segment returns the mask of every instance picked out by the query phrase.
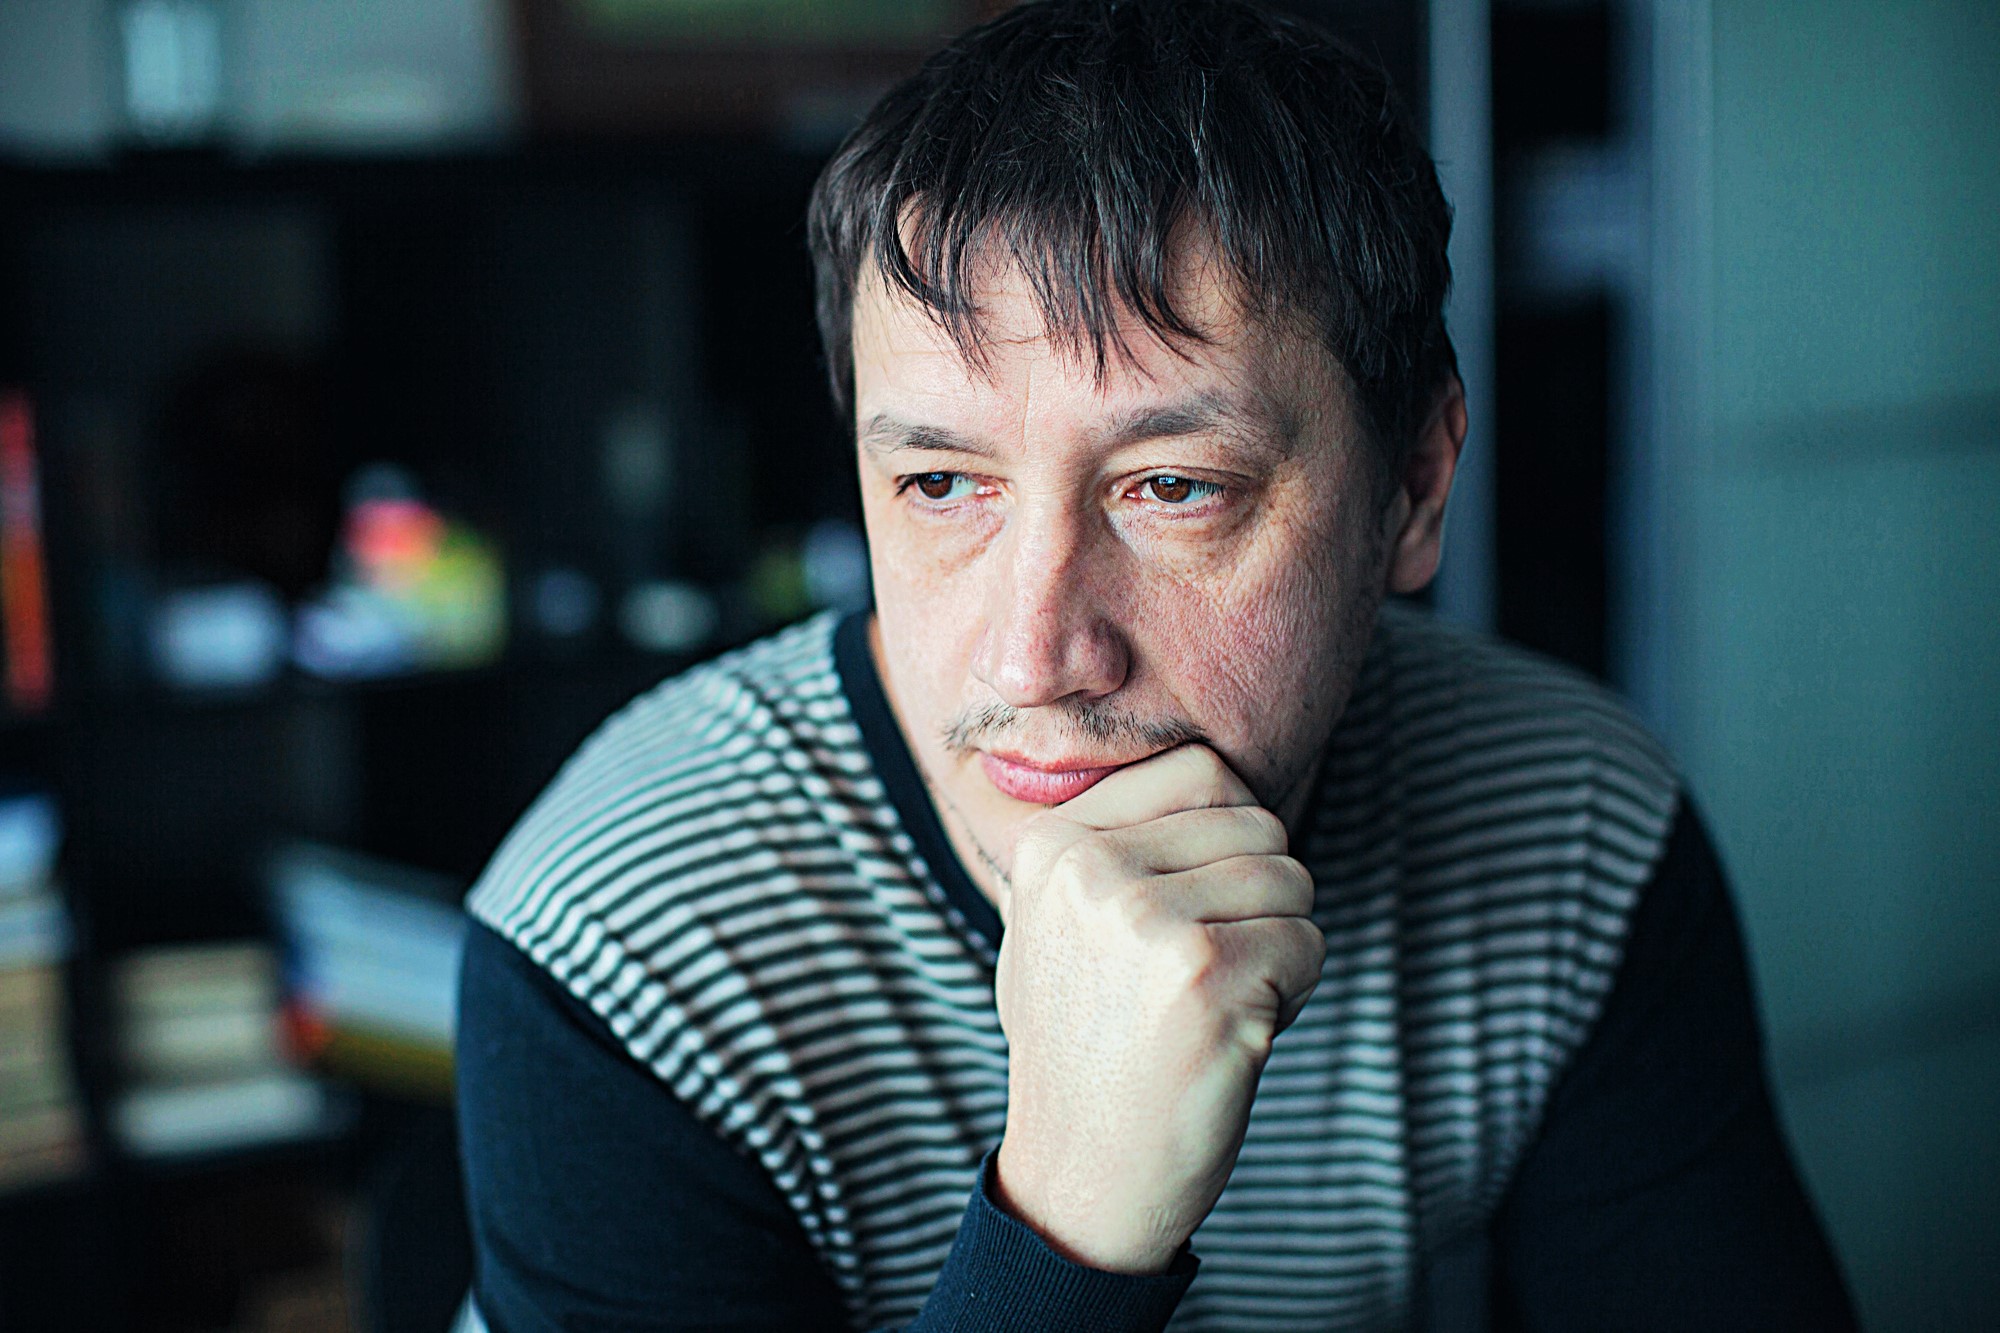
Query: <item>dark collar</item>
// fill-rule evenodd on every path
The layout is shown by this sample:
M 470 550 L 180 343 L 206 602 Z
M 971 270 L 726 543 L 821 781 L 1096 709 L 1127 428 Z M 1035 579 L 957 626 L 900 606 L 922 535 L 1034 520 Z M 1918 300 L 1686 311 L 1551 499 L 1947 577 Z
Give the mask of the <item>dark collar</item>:
M 937 811 L 887 699 L 869 650 L 868 627 L 872 611 L 859 611 L 846 615 L 836 628 L 833 644 L 834 664 L 845 695 L 875 769 L 902 824 L 931 871 L 948 904 L 957 910 L 987 952 L 996 954 L 1003 929 L 997 911 L 968 875 L 942 828 Z

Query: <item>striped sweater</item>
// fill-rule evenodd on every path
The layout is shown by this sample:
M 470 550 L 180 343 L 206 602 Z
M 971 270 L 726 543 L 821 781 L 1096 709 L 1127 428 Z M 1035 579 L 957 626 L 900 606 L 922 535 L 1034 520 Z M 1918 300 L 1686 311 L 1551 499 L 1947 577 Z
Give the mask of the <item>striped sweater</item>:
M 468 901 L 472 911 L 581 1001 L 700 1121 L 763 1168 L 863 1327 L 908 1322 L 923 1304 L 951 1247 L 983 1159 L 1005 1126 L 1007 1057 L 991 990 L 999 922 L 951 855 L 867 660 L 863 620 L 820 617 L 665 683 L 623 710 L 583 748 L 504 845 Z M 1552 1088 L 1591 1029 L 1616 973 L 1634 906 L 1667 838 L 1680 794 L 1662 752 L 1603 691 L 1569 672 L 1391 605 L 1331 743 L 1300 858 L 1313 871 L 1329 951 L 1320 988 L 1270 1056 L 1234 1175 L 1192 1242 L 1201 1270 L 1174 1314 L 1173 1328 L 1379 1328 L 1405 1319 L 1425 1259 L 1486 1224 L 1533 1135 Z

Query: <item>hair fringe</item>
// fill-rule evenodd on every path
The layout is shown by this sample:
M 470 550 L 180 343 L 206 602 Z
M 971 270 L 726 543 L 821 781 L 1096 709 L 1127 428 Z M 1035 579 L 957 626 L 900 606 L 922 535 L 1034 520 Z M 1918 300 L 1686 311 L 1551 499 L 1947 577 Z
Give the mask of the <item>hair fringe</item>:
M 853 298 L 867 267 L 931 313 L 971 365 L 988 363 L 976 294 L 979 266 L 999 258 L 1020 267 L 1050 338 L 1103 373 L 1113 358 L 1130 357 L 1120 318 L 1128 312 L 1167 346 L 1181 351 L 1207 336 L 1174 303 L 1172 266 L 1181 229 L 1204 226 L 1255 314 L 1302 317 L 1344 368 L 1365 424 L 1393 468 L 1456 362 L 1444 324 L 1451 214 L 1432 163 L 1381 68 L 1329 34 L 1235 0 L 1037 0 L 963 33 L 882 98 L 838 150 L 816 183 L 808 216 L 820 331 L 836 403 L 851 409 Z

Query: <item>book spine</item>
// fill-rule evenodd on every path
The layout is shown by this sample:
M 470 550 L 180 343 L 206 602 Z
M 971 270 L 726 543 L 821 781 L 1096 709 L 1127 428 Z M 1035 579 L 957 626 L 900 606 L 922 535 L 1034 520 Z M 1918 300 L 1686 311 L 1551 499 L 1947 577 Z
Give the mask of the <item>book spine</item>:
M 4 692 L 11 707 L 23 712 L 40 712 L 50 704 L 54 686 L 34 422 L 29 397 L 20 391 L 0 392 L 0 636 L 5 648 Z

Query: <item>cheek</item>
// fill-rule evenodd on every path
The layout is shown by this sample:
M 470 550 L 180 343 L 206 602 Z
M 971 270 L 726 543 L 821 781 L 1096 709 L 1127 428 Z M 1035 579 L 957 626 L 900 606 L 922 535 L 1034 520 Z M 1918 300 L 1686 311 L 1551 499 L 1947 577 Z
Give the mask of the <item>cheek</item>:
M 1209 588 L 1204 596 L 1174 598 L 1175 612 L 1165 618 L 1169 628 L 1159 646 L 1181 663 L 1181 672 L 1201 696 L 1218 701 L 1262 702 L 1275 694 L 1299 694 L 1301 680 L 1310 680 L 1310 664 L 1324 650 L 1335 623 L 1338 594 L 1330 559 L 1313 562 L 1293 561 L 1254 571 L 1241 571 L 1225 588 Z
M 998 531 L 998 519 L 989 506 L 972 505 L 947 517 L 920 515 L 886 483 L 879 483 L 864 499 L 864 513 L 879 598 L 890 592 L 908 601 L 959 602 L 966 596 L 965 583 L 974 575 L 977 558 Z
M 1337 686 L 1344 645 L 1339 642 L 1349 605 L 1366 591 L 1359 585 L 1366 557 L 1339 550 L 1340 525 L 1323 519 L 1284 532 L 1213 577 L 1178 581 L 1149 598 L 1150 649 L 1163 683 L 1193 722 L 1207 730 L 1223 748 L 1267 771 L 1289 767 L 1295 737 L 1314 745 Z
M 941 558 L 934 546 L 915 539 L 893 521 L 885 525 L 870 513 L 871 566 L 875 605 L 887 662 L 901 704 L 928 735 L 928 723 L 949 714 L 957 705 L 956 690 L 966 671 L 979 622 L 963 614 L 963 606 L 979 604 L 964 593 L 961 567 Z

